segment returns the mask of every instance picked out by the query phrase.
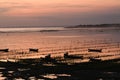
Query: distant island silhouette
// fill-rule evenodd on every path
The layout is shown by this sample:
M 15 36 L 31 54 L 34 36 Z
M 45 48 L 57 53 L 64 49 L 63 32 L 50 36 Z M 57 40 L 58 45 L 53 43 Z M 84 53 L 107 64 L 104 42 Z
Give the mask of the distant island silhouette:
M 120 27 L 120 24 L 84 24 L 86 25 L 82 25 L 70 26 L 64 28 L 88 28 L 97 27 L 95 28 L 99 27 L 103 27 L 101 28 L 108 27 Z

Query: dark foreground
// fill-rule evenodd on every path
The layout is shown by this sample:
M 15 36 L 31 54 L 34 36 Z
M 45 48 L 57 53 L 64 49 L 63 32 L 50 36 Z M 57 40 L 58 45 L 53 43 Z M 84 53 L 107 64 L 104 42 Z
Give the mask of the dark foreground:
M 30 61 L 31 62 L 15 62 L 17 63 L 9 62 L 0 62 L 0 72 L 2 75 L 2 77 L 6 77 L 6 80 L 18 80 L 16 79 L 25 80 L 120 80 L 120 59 L 115 59 L 117 60 L 113 60 L 98 62 L 91 62 L 75 64 L 70 65 L 63 63 L 54 63 L 54 65 L 47 65 L 52 63 L 46 63 L 46 65 L 41 63 L 34 63 Z

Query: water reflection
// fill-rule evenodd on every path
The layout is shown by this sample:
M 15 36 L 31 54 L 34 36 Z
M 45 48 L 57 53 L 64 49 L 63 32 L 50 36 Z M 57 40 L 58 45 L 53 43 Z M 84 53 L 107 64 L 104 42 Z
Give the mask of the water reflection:
M 66 74 L 48 74 L 44 75 L 40 75 L 43 76 L 44 78 L 53 79 L 57 79 L 59 77 L 70 77 L 72 75 Z
M 96 31 L 100 29 L 99 28 L 95 29 L 90 29 L 92 28 L 86 29 L 87 28 L 83 29 L 84 28 L 76 29 L 66 29 L 62 27 L 57 27 L 53 28 L 42 28 L 44 29 L 40 28 L 4 28 L 6 29 L 0 28 L 0 37 L 3 37 L 0 40 L 0 44 L 1 44 L 0 48 L 6 48 L 17 49 L 15 48 L 20 49 L 21 49 L 25 48 L 23 49 L 35 47 L 39 48 L 44 47 L 56 47 L 69 46 L 74 43 L 75 43 L 74 45 L 78 44 L 76 43 L 79 42 L 90 41 L 101 40 L 99 39 L 103 40 L 107 40 L 108 42 L 108 38 L 110 41 L 110 39 L 114 41 L 119 41 L 120 39 L 119 34 L 120 32 L 116 31 L 117 29 L 116 30 L 103 28 L 104 32 Z M 55 30 L 59 30 L 60 31 L 55 31 Z M 42 30 L 42 32 L 39 31 Z M 21 33 L 19 32 L 20 30 L 21 32 Z M 50 31 L 51 30 L 53 31 Z M 4 32 L 6 33 L 3 33 Z

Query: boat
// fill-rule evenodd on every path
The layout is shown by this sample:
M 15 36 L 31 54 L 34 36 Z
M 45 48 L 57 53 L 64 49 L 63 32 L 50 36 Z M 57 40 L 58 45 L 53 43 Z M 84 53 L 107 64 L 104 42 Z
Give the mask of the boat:
M 42 58 L 39 60 L 43 63 L 47 63 L 52 62 L 53 63 L 57 63 L 57 62 L 53 57 L 52 59 L 51 54 L 46 55 L 44 58 Z
M 90 62 L 98 62 L 103 61 L 99 58 L 95 58 L 91 57 L 89 59 Z
M 83 56 L 70 55 L 69 55 L 67 51 L 65 54 L 64 52 L 64 58 L 77 59 L 83 59 Z
M 88 52 L 102 52 L 102 49 L 88 49 Z
M 29 52 L 38 52 L 39 50 L 38 49 L 30 48 L 29 47 Z
M 9 49 L 0 49 L 0 52 L 9 52 Z

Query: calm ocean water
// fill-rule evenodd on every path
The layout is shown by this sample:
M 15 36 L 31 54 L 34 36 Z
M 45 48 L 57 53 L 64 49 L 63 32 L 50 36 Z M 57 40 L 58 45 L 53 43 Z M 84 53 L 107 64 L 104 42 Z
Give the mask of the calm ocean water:
M 69 28 L 57 27 L 43 27 L 39 28 L 0 28 L 0 48 L 5 48 L 16 49 L 20 49 L 35 48 L 52 47 L 64 47 L 73 45 L 76 46 L 78 42 L 83 42 L 98 41 L 98 42 L 102 40 L 103 41 L 110 41 L 119 42 L 120 40 L 119 33 L 120 35 L 120 30 L 115 28 L 79 28 L 73 29 Z

